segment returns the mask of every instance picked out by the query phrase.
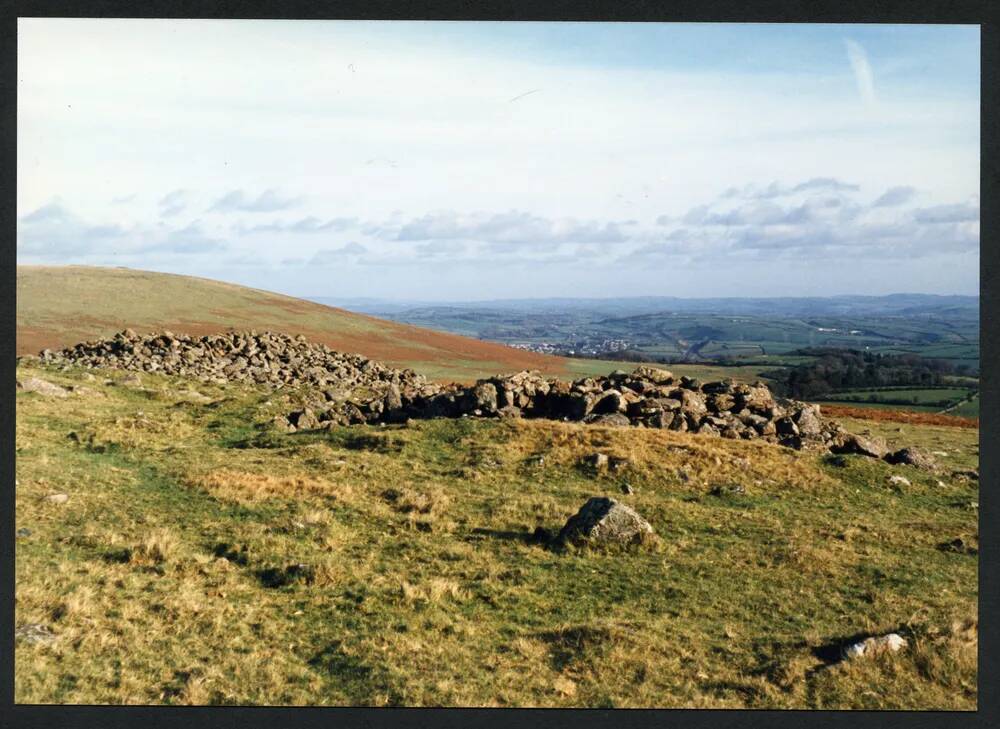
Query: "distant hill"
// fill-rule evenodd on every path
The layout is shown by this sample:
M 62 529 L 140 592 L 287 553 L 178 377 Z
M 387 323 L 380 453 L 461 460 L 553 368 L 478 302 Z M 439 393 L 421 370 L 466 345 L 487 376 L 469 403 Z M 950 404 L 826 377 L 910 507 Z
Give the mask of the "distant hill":
M 166 328 L 181 333 L 200 335 L 230 329 L 270 329 L 304 336 L 340 351 L 353 352 L 400 367 L 411 367 L 434 378 L 464 380 L 532 367 L 557 376 L 568 373 L 566 360 L 491 343 L 375 318 L 292 297 L 202 278 L 118 268 L 79 266 L 17 266 L 17 354 L 34 354 L 44 348 L 56 348 L 111 334 L 127 327 L 143 332 Z
M 372 298 L 346 298 L 307 296 L 308 300 L 371 314 L 410 314 L 461 309 L 468 310 L 516 312 L 579 313 L 620 317 L 638 316 L 657 313 L 687 313 L 797 317 L 814 316 L 920 316 L 978 315 L 979 296 L 899 293 L 881 296 L 846 295 L 823 297 L 738 297 L 688 298 L 650 296 L 644 297 L 504 299 L 466 302 L 444 301 L 395 301 Z

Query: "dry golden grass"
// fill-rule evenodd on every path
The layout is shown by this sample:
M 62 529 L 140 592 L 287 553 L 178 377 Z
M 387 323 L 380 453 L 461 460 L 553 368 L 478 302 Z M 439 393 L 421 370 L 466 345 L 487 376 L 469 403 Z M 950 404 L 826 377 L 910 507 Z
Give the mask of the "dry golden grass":
M 307 475 L 275 476 L 267 474 L 222 469 L 201 475 L 191 477 L 187 482 L 190 487 L 203 489 L 217 499 L 247 505 L 254 504 L 267 499 L 290 499 L 308 497 L 336 498 L 341 499 L 350 498 L 353 494 L 349 484 L 331 482 L 323 479 Z

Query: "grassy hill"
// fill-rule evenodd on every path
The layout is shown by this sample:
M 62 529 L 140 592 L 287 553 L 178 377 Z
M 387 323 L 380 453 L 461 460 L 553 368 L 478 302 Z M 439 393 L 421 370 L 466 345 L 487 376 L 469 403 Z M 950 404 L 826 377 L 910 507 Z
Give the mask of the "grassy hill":
M 35 354 L 43 348 L 58 348 L 107 335 L 128 327 L 142 332 L 165 329 L 196 335 L 219 332 L 228 329 L 270 329 L 304 336 L 340 351 L 354 352 L 398 366 L 409 367 L 435 378 L 468 380 L 508 371 L 538 369 L 553 375 L 567 375 L 566 360 L 491 343 L 388 321 L 274 293 L 201 278 L 118 268 L 75 266 L 17 266 L 17 354 Z
M 431 420 L 390 427 L 358 426 L 295 434 L 277 433 L 266 425 L 295 395 L 143 375 L 142 388 L 123 385 L 124 374 L 20 367 L 18 372 L 75 388 L 66 399 L 17 394 L 16 625 L 43 624 L 53 637 L 48 642 L 18 643 L 15 660 L 17 702 L 529 706 L 976 709 L 978 483 L 948 475 L 978 465 L 978 430 L 845 420 L 850 429 L 939 452 L 942 475 L 852 456 L 840 467 L 819 455 L 765 444 L 649 429 L 612 429 L 546 421 Z M 557 529 L 590 495 L 615 495 L 649 518 L 661 541 L 626 551 L 552 550 L 530 540 L 535 526 Z M 898 655 L 838 664 L 836 651 L 849 637 L 900 630 L 912 646 Z M 594 473 L 580 462 L 594 451 L 628 458 L 631 465 L 619 473 Z M 713 486 L 742 483 L 746 493 L 713 495 Z M 63 504 L 45 498 L 66 493 Z

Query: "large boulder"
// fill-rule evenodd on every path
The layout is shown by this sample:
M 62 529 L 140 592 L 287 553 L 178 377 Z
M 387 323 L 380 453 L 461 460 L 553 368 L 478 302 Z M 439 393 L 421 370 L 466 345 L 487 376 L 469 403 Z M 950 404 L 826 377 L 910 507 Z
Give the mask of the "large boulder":
M 604 497 L 595 497 L 588 500 L 566 523 L 556 538 L 559 543 L 572 542 L 609 543 L 626 544 L 640 542 L 645 536 L 654 534 L 653 527 L 633 509 L 612 498 Z
M 682 412 L 697 421 L 708 412 L 704 396 L 700 393 L 696 391 L 687 389 L 679 389 L 672 394 L 672 397 L 679 397 L 681 401 L 681 408 Z
M 495 413 L 498 408 L 498 393 L 495 385 L 488 382 L 476 384 L 472 391 L 474 409 L 478 409 L 485 413 Z
M 819 416 L 819 405 L 804 405 L 798 412 L 795 417 L 795 421 L 798 430 L 798 434 L 808 437 L 814 437 L 820 435 L 823 428 L 823 424 Z
M 758 413 L 761 413 L 768 410 L 774 406 L 775 402 L 769 388 L 765 384 L 759 383 L 754 385 L 745 385 L 737 387 L 737 403 L 739 407 L 744 407 Z

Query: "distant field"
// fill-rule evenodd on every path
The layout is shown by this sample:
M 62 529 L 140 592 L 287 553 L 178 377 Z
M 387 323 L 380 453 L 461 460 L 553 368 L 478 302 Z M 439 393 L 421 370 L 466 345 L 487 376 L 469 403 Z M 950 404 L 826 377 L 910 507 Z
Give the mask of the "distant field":
M 569 372 L 575 377 L 603 375 L 618 369 L 629 371 L 643 364 L 666 369 L 678 376 L 684 375 L 706 381 L 720 380 L 729 378 L 750 383 L 760 378 L 760 372 L 776 369 L 772 366 L 753 365 L 728 367 L 692 364 L 677 364 L 633 363 L 608 360 L 576 359 L 566 359 Z
M 934 413 L 940 412 L 942 408 L 937 406 L 902 404 L 890 404 L 878 402 L 855 401 L 847 400 L 824 399 L 815 401 L 821 404 L 838 405 L 848 406 L 852 408 L 871 409 L 882 409 L 919 412 Z
M 975 307 L 928 309 L 909 315 L 903 312 L 876 316 L 873 311 L 832 315 L 806 315 L 809 305 L 802 303 L 799 315 L 786 307 L 770 307 L 773 313 L 739 314 L 667 311 L 618 316 L 596 303 L 593 308 L 554 307 L 543 310 L 517 309 L 488 306 L 440 306 L 418 307 L 387 315 L 395 320 L 495 341 L 553 345 L 566 349 L 598 351 L 602 341 L 627 342 L 629 348 L 652 356 L 713 359 L 743 357 L 750 358 L 779 356 L 801 348 L 827 347 L 863 350 L 878 353 L 911 353 L 978 367 L 979 314 Z
M 949 411 L 949 414 L 957 416 L 978 418 L 980 414 L 980 400 L 978 394 L 969 401 L 964 403 Z
M 934 405 L 938 403 L 944 403 L 939 407 L 945 407 L 949 404 L 965 398 L 969 395 L 969 390 L 956 388 L 943 388 L 927 389 L 886 388 L 879 390 L 861 390 L 832 393 L 827 399 L 834 401 L 851 401 L 860 403 L 869 402 L 895 404 L 904 404 L 897 401 L 912 401 L 912 405 Z

